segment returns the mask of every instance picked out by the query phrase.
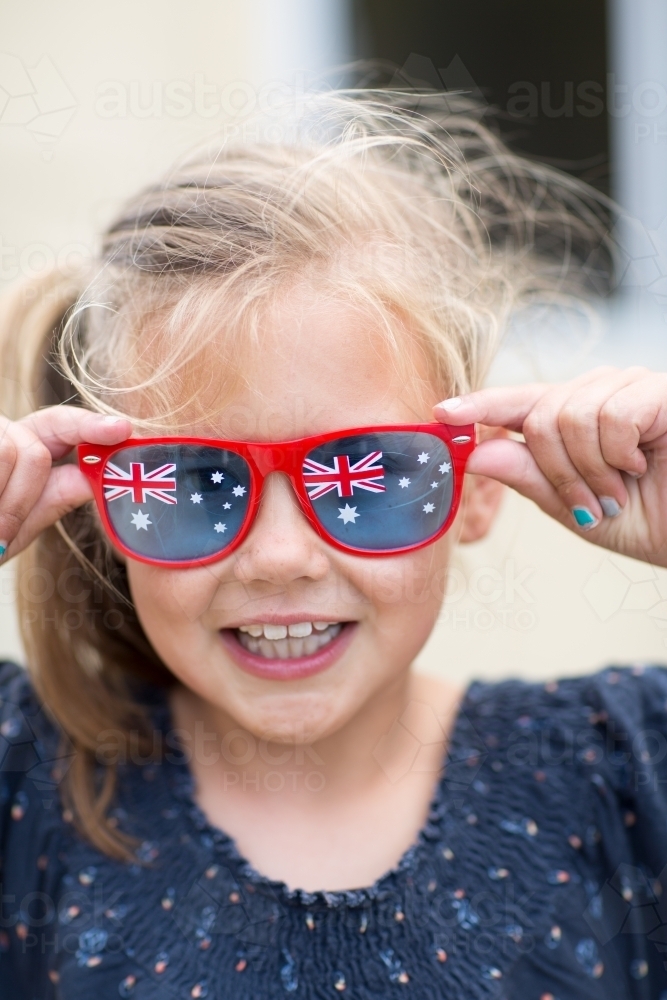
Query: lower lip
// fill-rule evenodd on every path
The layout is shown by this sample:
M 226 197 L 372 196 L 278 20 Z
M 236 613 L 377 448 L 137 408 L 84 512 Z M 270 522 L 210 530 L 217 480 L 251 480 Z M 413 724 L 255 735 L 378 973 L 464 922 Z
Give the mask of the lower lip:
M 252 675 L 266 679 L 285 681 L 308 677 L 328 669 L 346 650 L 356 630 L 356 622 L 345 623 L 335 638 L 312 654 L 290 659 L 267 658 L 251 652 L 241 645 L 233 629 L 223 629 L 220 633 L 223 643 L 235 663 L 244 670 Z

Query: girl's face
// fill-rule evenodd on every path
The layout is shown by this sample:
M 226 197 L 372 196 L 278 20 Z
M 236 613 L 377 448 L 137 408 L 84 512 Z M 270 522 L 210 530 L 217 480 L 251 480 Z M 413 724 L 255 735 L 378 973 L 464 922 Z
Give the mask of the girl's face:
M 226 559 L 205 567 L 182 570 L 159 568 L 128 559 L 128 577 L 137 612 L 147 636 L 166 665 L 185 686 L 255 736 L 286 742 L 311 742 L 336 732 L 375 696 L 399 684 L 434 626 L 444 592 L 446 567 L 454 530 L 429 547 L 393 557 L 367 558 L 338 551 L 319 538 L 303 515 L 286 476 L 275 472 L 267 478 L 257 518 L 246 540 Z M 351 306 L 318 296 L 312 288 L 294 290 L 274 308 L 262 327 L 262 354 L 246 374 L 250 388 L 237 395 L 215 425 L 199 426 L 189 433 L 235 439 L 276 441 L 369 424 L 428 422 L 437 396 L 415 358 L 415 379 L 408 381 L 394 370 L 380 334 Z M 239 626 L 286 626 L 309 622 L 312 630 L 310 637 L 278 641 L 238 631 Z M 319 644 L 318 652 L 295 657 Z M 279 650 L 289 655 L 276 663 Z

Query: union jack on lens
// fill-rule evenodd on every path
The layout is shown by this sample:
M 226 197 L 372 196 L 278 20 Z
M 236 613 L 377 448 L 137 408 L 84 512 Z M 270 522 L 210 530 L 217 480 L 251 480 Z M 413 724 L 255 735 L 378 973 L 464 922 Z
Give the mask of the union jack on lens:
M 105 499 L 109 501 L 130 495 L 134 503 L 146 503 L 146 497 L 149 496 L 168 504 L 177 504 L 177 498 L 168 493 L 176 491 L 176 479 L 172 478 L 177 467 L 174 463 L 162 465 L 157 469 L 145 474 L 143 462 L 131 462 L 129 473 L 109 461 L 104 472 L 103 483 L 105 494 Z
M 319 463 L 308 457 L 304 459 L 303 466 L 304 480 L 310 499 L 316 499 L 337 488 L 339 498 L 352 496 L 355 487 L 372 492 L 384 492 L 386 487 L 377 481 L 384 478 L 384 469 L 382 465 L 374 464 L 382 458 L 382 451 L 373 451 L 365 457 L 350 465 L 348 455 L 333 455 L 333 467 Z

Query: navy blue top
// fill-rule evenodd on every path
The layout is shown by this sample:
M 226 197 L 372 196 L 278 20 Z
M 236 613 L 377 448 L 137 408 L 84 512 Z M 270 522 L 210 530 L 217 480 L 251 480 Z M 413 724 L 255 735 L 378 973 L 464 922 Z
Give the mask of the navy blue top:
M 341 992 L 352 998 L 505 998 L 509 1000 L 667 1000 L 667 894 L 661 890 L 667 875 L 667 668 L 616 669 L 546 685 L 516 681 L 471 684 L 459 711 L 448 755 L 425 825 L 396 868 L 366 889 L 308 893 L 262 877 L 239 853 L 230 837 L 207 821 L 192 799 L 192 781 L 185 757 L 171 752 L 162 764 L 123 764 L 115 816 L 119 825 L 141 838 L 140 858 L 151 866 L 114 862 L 82 840 L 64 818 L 53 773 L 57 738 L 20 667 L 0 665 L 0 845 L 2 853 L 2 912 L 0 916 L 0 1000 L 86 1000 L 192 998 L 330 998 Z M 158 697 L 152 711 L 165 732 L 171 727 L 166 700 Z

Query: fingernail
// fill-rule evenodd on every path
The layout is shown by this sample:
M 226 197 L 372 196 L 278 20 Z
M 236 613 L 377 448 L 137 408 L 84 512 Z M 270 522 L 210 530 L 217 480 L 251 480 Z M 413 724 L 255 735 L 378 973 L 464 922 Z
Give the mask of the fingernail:
M 605 516 L 612 518 L 618 516 L 621 512 L 621 506 L 616 500 L 616 499 L 610 496 L 599 496 L 598 500 Z
M 462 405 L 462 401 L 461 397 L 457 396 L 448 399 L 438 404 L 439 407 L 444 409 L 451 410 L 456 409 Z
M 6 552 L 8 545 L 8 541 L 2 540 L 0 540 L 0 560 L 3 558 Z
M 103 422 L 105 425 L 112 426 L 117 425 L 125 420 L 126 418 L 119 417 L 108 415 L 103 417 Z
M 587 507 L 583 506 L 576 506 L 571 509 L 574 518 L 578 526 L 583 530 L 589 530 L 597 525 L 599 521 Z

